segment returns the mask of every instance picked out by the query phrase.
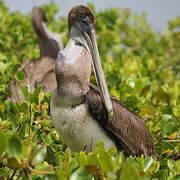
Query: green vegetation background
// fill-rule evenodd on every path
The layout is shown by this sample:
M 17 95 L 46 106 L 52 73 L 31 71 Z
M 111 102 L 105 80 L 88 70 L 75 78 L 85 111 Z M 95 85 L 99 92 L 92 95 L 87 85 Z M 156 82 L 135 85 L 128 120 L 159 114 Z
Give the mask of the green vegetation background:
M 27 89 L 22 86 L 22 92 L 25 97 L 25 101 L 14 104 L 8 100 L 7 85 L 14 76 L 19 82 L 23 82 L 24 74 L 17 71 L 23 61 L 39 57 L 39 51 L 36 38 L 31 23 L 31 15 L 23 15 L 19 12 L 11 13 L 1 0 L 0 1 L 0 179 L 31 179 L 35 180 L 48 179 L 52 180 L 59 179 L 83 180 L 94 179 L 146 180 L 147 179 L 176 180 L 180 179 L 180 163 L 179 159 L 180 144 L 178 144 L 180 134 L 179 130 L 180 124 L 180 80 L 180 17 L 172 19 L 168 24 L 168 28 L 162 33 L 153 32 L 151 28 L 147 23 L 144 15 L 132 14 L 130 10 L 126 9 L 112 9 L 99 12 L 96 12 L 93 5 L 90 5 L 94 12 L 97 18 L 96 27 L 98 44 L 109 89 L 111 94 L 115 96 L 129 108 L 140 115 L 145 122 L 151 133 L 153 138 L 157 154 L 157 160 L 142 157 L 136 158 L 130 157 L 125 160 L 122 153 L 116 153 L 116 148 L 105 149 L 102 143 L 97 144 L 96 150 L 88 154 L 83 152 L 77 153 L 71 152 L 61 141 L 55 130 L 52 126 L 49 114 L 49 106 L 50 94 L 44 95 L 41 90 L 41 88 L 37 88 L 34 93 L 28 93 Z M 56 32 L 61 33 L 65 44 L 68 39 L 66 18 L 55 19 L 54 17 L 58 10 L 57 5 L 53 3 L 43 6 L 49 20 L 49 28 Z M 94 81 L 93 75 L 91 80 Z

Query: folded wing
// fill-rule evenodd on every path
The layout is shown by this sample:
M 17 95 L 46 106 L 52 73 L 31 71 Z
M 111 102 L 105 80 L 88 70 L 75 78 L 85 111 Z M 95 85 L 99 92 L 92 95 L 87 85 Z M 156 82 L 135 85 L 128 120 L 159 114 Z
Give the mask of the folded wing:
M 108 118 L 108 115 L 105 108 L 102 103 L 100 95 L 98 89 L 92 85 L 91 84 L 90 89 L 90 90 L 87 96 L 87 101 L 91 115 L 101 124 L 106 131 L 108 135 L 114 139 L 115 139 L 117 147 L 119 150 L 123 150 L 126 156 L 132 155 L 139 156 L 143 154 L 146 156 L 154 156 L 155 154 L 154 147 L 151 136 L 150 135 L 142 120 L 139 116 L 134 113 L 121 104 L 118 100 L 111 96 L 114 114 L 111 118 Z

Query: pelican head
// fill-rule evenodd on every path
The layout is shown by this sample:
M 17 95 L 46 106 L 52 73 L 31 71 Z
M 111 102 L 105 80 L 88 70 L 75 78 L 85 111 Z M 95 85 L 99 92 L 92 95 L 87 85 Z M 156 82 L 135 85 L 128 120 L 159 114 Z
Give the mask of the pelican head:
M 88 7 L 81 5 L 72 8 L 68 15 L 68 27 L 70 36 L 70 40 L 68 44 L 64 50 L 60 52 L 57 59 L 56 68 L 57 83 L 59 84 L 59 89 L 64 89 L 68 86 L 66 89 L 66 93 L 68 91 L 69 87 L 73 88 L 73 92 L 76 92 L 75 88 L 78 92 L 82 92 L 87 93 L 89 87 L 89 83 L 91 70 L 91 64 L 92 64 L 98 87 L 99 87 L 102 100 L 109 114 L 112 114 L 112 105 L 108 91 L 102 68 L 98 49 L 96 41 L 95 26 L 95 17 L 91 10 Z M 68 82 L 72 82 L 68 85 Z M 71 76 L 71 81 L 70 79 Z
M 32 11 L 32 21 L 33 27 L 36 33 L 39 43 L 39 45 L 41 57 L 47 56 L 52 58 L 55 59 L 56 59 L 59 49 L 60 51 L 63 47 L 61 37 L 59 34 L 56 34 L 50 31 L 47 27 L 47 23 L 48 23 L 45 13 L 43 9 L 39 7 L 34 7 Z

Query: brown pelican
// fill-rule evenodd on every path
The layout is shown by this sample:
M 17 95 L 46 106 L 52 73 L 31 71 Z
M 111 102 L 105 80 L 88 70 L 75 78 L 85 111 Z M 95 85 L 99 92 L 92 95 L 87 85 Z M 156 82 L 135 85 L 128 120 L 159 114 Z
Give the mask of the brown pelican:
M 34 7 L 32 11 L 32 24 L 37 36 L 40 50 L 40 58 L 34 59 L 29 60 L 24 62 L 20 68 L 19 67 L 18 71 L 22 71 L 26 74 L 25 75 L 24 85 L 28 87 L 28 89 L 31 93 L 37 85 L 42 85 L 44 89 L 43 90 L 45 93 L 51 91 L 53 91 L 56 87 L 56 82 L 54 70 L 55 58 L 57 57 L 58 51 L 62 49 L 63 48 L 62 43 L 61 36 L 57 34 L 51 32 L 46 26 L 46 24 L 47 20 L 44 12 L 41 8 L 37 7 Z M 10 83 L 8 88 L 10 92 L 10 98 L 14 103 L 23 99 L 23 97 L 20 92 L 20 89 L 18 83 L 14 78 Z
M 97 141 L 104 141 L 106 148 L 115 145 L 119 150 L 123 150 L 126 156 L 131 155 L 139 156 L 143 154 L 146 156 L 154 156 L 154 148 L 152 140 L 148 131 L 140 117 L 121 104 L 118 100 L 111 96 L 109 96 L 104 78 L 97 46 L 95 37 L 94 22 L 94 15 L 88 7 L 81 5 L 80 6 L 76 6 L 71 9 L 68 15 L 68 26 L 70 39 L 65 49 L 59 52 L 56 60 L 55 69 L 57 84 L 57 88 L 52 95 L 50 109 L 51 114 L 54 125 L 62 140 L 68 146 L 74 151 L 78 152 L 83 150 L 90 151 L 93 149 Z M 92 85 L 90 83 L 91 63 L 95 73 L 96 79 L 99 89 Z

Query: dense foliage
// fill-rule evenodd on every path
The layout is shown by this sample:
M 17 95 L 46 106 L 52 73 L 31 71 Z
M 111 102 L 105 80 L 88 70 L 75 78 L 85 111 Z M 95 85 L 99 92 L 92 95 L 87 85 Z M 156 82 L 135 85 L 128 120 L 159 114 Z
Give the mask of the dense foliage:
M 34 58 L 39 57 L 39 51 L 35 34 L 32 28 L 30 15 L 23 15 L 19 12 L 11 13 L 1 0 L 0 1 L 0 179 L 31 179 L 35 180 L 46 179 L 54 180 L 59 179 L 65 180 L 69 179 L 73 180 L 104 179 L 138 180 L 145 179 L 177 180 L 180 179 L 180 163 L 179 159 L 180 144 L 178 144 L 180 133 L 179 129 L 180 125 L 180 96 L 179 92 L 180 84 L 180 18 L 173 19 L 169 22 L 168 27 L 163 33 L 157 33 L 153 31 L 146 21 L 145 15 L 140 15 L 132 14 L 130 10 L 126 9 L 111 9 L 99 12 L 96 12 L 92 4 L 91 6 L 97 18 L 96 25 L 98 43 L 101 57 L 110 93 L 115 96 L 129 108 L 140 115 L 145 122 L 151 133 L 153 138 L 157 154 L 157 160 L 152 159 L 151 157 L 145 158 L 143 156 L 138 158 L 130 157 L 125 160 L 122 153 L 118 153 L 114 147 L 110 149 L 105 149 L 102 142 L 98 143 L 95 151 L 87 154 L 85 152 L 75 153 L 71 152 L 61 141 L 52 125 L 49 113 L 49 106 L 50 94 L 43 94 L 40 87 L 35 90 L 31 95 L 24 86 L 21 89 L 26 101 L 14 104 L 8 100 L 7 84 L 14 76 L 19 82 L 23 82 L 24 74 L 16 71 L 23 61 Z M 62 33 L 65 44 L 68 38 L 66 20 L 66 18 L 55 19 L 54 17 L 59 8 L 54 4 L 43 5 L 49 20 L 49 28 L 57 32 Z M 92 76 L 92 83 L 95 78 Z

